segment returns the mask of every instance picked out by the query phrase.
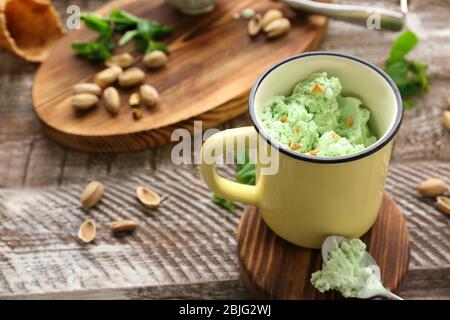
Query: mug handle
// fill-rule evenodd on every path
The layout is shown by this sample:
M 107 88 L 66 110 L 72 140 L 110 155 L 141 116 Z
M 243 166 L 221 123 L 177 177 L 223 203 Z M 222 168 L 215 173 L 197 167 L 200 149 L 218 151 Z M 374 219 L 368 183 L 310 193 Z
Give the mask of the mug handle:
M 256 134 L 254 127 L 250 126 L 248 127 L 244 127 L 225 130 L 215 134 L 206 140 L 203 145 L 201 151 L 201 172 L 205 182 L 211 190 L 228 199 L 240 202 L 247 204 L 258 205 L 259 201 L 258 190 L 257 186 L 246 185 L 238 183 L 222 177 L 216 172 L 216 160 L 224 154 L 226 146 L 232 147 L 233 151 L 237 151 L 237 139 L 245 139 L 245 145 L 248 146 L 250 138 Z M 214 150 L 216 152 L 212 158 L 213 152 Z M 207 158 L 211 156 L 211 160 Z

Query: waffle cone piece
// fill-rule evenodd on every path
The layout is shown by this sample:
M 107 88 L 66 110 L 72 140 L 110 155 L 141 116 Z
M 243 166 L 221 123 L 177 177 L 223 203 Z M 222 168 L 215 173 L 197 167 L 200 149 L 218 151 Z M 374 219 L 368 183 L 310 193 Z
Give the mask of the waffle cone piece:
M 62 25 L 61 26 L 59 15 L 48 0 L 0 0 L 0 45 L 28 61 L 33 62 L 41 62 L 46 58 L 53 44 L 60 39 L 64 32 Z

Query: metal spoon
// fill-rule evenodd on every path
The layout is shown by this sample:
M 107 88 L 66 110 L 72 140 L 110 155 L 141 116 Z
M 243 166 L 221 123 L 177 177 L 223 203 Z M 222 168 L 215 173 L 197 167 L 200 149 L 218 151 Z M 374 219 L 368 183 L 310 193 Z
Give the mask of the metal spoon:
M 404 27 L 405 23 L 406 9 L 405 10 L 406 1 L 402 0 L 401 4 L 403 13 L 391 10 L 379 8 L 355 5 L 351 5 L 326 3 L 308 0 L 280 0 L 295 9 L 297 9 L 311 13 L 321 14 L 331 18 L 345 21 L 364 26 L 367 26 L 367 21 L 375 14 L 379 14 L 381 27 L 389 30 L 398 31 Z
M 389 299 L 398 300 L 403 300 L 402 298 L 396 295 L 385 288 L 381 282 L 381 274 L 380 269 L 375 261 L 371 255 L 366 251 L 362 261 L 361 266 L 369 268 L 372 272 L 372 276 L 368 280 L 366 287 L 359 292 L 356 298 L 365 299 L 376 297 L 384 297 Z M 347 238 L 339 236 L 331 236 L 326 239 L 322 245 L 322 257 L 324 262 L 329 260 L 329 253 L 334 243 L 339 244 L 346 241 L 350 241 Z

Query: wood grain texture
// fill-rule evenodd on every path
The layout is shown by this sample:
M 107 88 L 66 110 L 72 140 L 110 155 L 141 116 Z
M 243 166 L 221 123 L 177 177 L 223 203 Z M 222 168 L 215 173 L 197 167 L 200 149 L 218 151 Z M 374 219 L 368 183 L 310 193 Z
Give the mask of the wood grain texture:
M 138 174 L 106 176 L 101 173 L 89 173 L 89 178 L 101 181 L 106 185 L 105 194 L 98 206 L 88 212 L 82 209 L 79 200 L 79 195 L 87 181 L 84 177 L 58 187 L 34 188 L 0 190 L 0 298 L 53 298 L 57 296 L 67 298 L 214 298 L 236 298 L 255 297 L 250 293 L 246 293 L 239 281 L 239 269 L 236 257 L 236 231 L 243 205 L 237 204 L 237 213 L 230 213 L 211 202 L 210 193 L 201 178 L 198 171 L 192 172 L 183 168 L 173 168 L 169 170 L 145 170 Z M 410 272 L 404 283 L 406 297 L 427 297 L 427 291 L 435 297 L 448 297 L 445 291 L 450 285 L 446 271 L 450 268 L 448 218 L 437 210 L 431 201 L 426 202 L 413 190 L 420 176 L 400 185 L 398 181 L 410 176 L 410 171 L 419 168 L 415 166 L 391 167 L 395 178 L 389 177 L 387 187 L 401 207 L 410 233 L 411 255 L 409 266 Z M 158 209 L 150 210 L 143 208 L 136 200 L 134 190 L 137 185 L 148 185 L 166 199 Z M 110 222 L 122 218 L 128 218 L 139 222 L 139 228 L 133 236 L 122 238 L 113 238 L 108 229 Z M 93 245 L 83 245 L 76 238 L 78 226 L 88 217 L 96 221 L 98 228 L 98 238 Z M 448 165 L 431 164 L 434 174 L 450 179 Z M 222 168 L 221 174 L 228 176 L 232 173 L 232 168 Z M 434 285 L 429 284 L 423 279 L 429 279 Z
M 342 296 L 333 290 L 322 294 L 310 283 L 311 274 L 320 269 L 323 261 L 320 250 L 315 250 L 299 247 L 288 242 L 279 237 L 265 224 L 256 207 L 250 206 L 243 211 L 237 234 L 237 245 L 238 257 L 242 278 L 246 286 L 253 295 L 268 299 L 298 300 L 302 299 L 338 299 Z M 402 213 L 389 194 L 385 193 L 378 217 L 374 225 L 361 239 L 367 246 L 368 251 L 379 265 L 381 272 L 383 284 L 392 291 L 396 290 L 407 273 L 410 252 L 408 231 Z
M 147 1 L 127 0 L 108 4 L 99 11 L 105 14 L 118 7 L 138 16 L 155 20 L 173 27 L 173 35 L 167 40 L 171 51 L 169 62 L 165 68 L 150 72 L 145 81 L 158 89 L 161 99 L 156 107 L 143 109 L 143 118 L 139 121 L 134 120 L 127 102 L 129 95 L 137 88 L 121 90 L 121 109 L 118 115 L 113 117 L 101 106 L 81 115 L 75 112 L 70 104 L 73 84 L 92 81 L 93 75 L 104 67 L 100 64 L 92 64 L 74 55 L 70 45 L 74 41 L 91 41 L 95 35 L 85 28 L 71 32 L 56 45 L 49 57 L 38 70 L 33 87 L 33 100 L 36 112 L 46 127 L 45 133 L 60 143 L 78 150 L 96 152 L 116 152 L 135 151 L 170 142 L 170 133 L 177 128 L 191 128 L 194 120 L 202 120 L 204 129 L 214 127 L 246 111 L 247 96 L 256 78 L 271 65 L 292 55 L 317 48 L 325 32 L 327 20 L 322 16 L 307 16 L 298 14 L 284 5 L 267 1 L 245 0 L 220 1 L 214 11 L 207 15 L 196 17 L 183 15 L 162 1 Z M 280 8 L 293 24 L 291 31 L 285 36 L 268 41 L 265 36 L 251 37 L 247 34 L 247 19 L 234 20 L 233 12 L 240 11 L 250 6 L 259 12 L 264 12 L 271 8 Z M 131 45 L 118 51 L 133 51 L 138 61 L 143 56 Z M 143 68 L 141 62 L 134 65 Z
M 37 67 L 23 61 L 0 48 L 0 193 L 2 198 L 7 195 L 17 200 L 18 207 L 27 207 L 28 214 L 19 213 L 16 206 L 2 206 L 0 226 L 10 220 L 19 236 L 22 229 L 31 230 L 26 221 L 39 220 L 42 211 L 39 207 L 45 205 L 44 212 L 54 220 L 65 222 L 74 212 L 66 208 L 75 208 L 76 221 L 73 228 L 85 217 L 76 206 L 78 195 L 74 194 L 51 209 L 48 200 L 33 201 L 46 193 L 57 194 L 61 188 L 81 190 L 86 182 L 93 179 L 127 185 L 130 178 L 139 177 L 146 183 L 151 177 L 173 173 L 183 178 L 179 184 L 190 193 L 178 204 L 180 213 L 177 223 L 167 222 L 167 228 L 176 233 L 184 233 L 183 224 L 198 220 L 196 214 L 212 214 L 219 222 L 227 217 L 232 219 L 233 228 L 225 228 L 226 241 L 220 242 L 221 252 L 213 251 L 214 257 L 223 259 L 229 273 L 204 272 L 200 280 L 194 283 L 175 281 L 170 284 L 153 284 L 152 274 L 142 278 L 141 283 L 133 287 L 128 286 L 121 280 L 114 284 L 115 279 L 127 279 L 127 273 L 135 265 L 142 265 L 142 255 L 137 255 L 128 261 L 119 259 L 127 249 L 127 245 L 101 246 L 115 252 L 112 267 L 96 273 L 100 280 L 92 283 L 85 281 L 74 289 L 67 284 L 69 274 L 64 273 L 54 276 L 46 269 L 77 270 L 80 278 L 89 278 L 90 269 L 79 268 L 77 261 L 60 259 L 50 264 L 45 260 L 35 260 L 27 232 L 22 240 L 14 238 L 17 246 L 13 249 L 0 242 L 0 277 L 18 285 L 0 284 L 1 297 L 18 298 L 111 298 L 115 299 L 164 298 L 250 298 L 249 294 L 239 280 L 239 273 L 236 257 L 236 229 L 242 207 L 238 203 L 236 215 L 232 215 L 210 203 L 210 195 L 199 176 L 198 167 L 194 165 L 175 166 L 171 160 L 171 146 L 163 146 L 128 154 L 88 154 L 65 148 L 44 136 L 39 121 L 32 110 L 31 87 Z M 429 94 L 415 97 L 415 108 L 405 112 L 405 118 L 397 138 L 386 186 L 405 216 L 411 239 L 411 256 L 408 275 L 399 290 L 401 296 L 408 299 L 450 299 L 450 233 L 448 217 L 440 213 L 432 200 L 420 197 L 414 190 L 419 181 L 430 176 L 440 177 L 450 183 L 450 136 L 441 124 L 441 115 L 446 106 L 445 96 L 449 89 L 450 71 L 448 56 L 450 49 L 450 28 L 447 17 L 449 6 L 448 0 L 411 1 L 410 22 L 422 41 L 410 56 L 429 62 L 430 67 L 431 89 Z M 336 21 L 331 21 L 321 49 L 339 51 L 360 56 L 381 66 L 397 33 L 382 33 Z M 52 2 L 64 19 L 68 18 L 65 12 L 68 5 L 75 4 L 86 10 L 92 11 L 105 4 L 103 0 L 61 0 Z M 69 246 L 48 246 L 49 252 L 45 253 L 47 242 L 35 242 L 43 245 L 38 253 L 41 257 L 63 255 L 73 249 Z M 112 208 L 100 206 L 99 214 L 121 214 L 128 211 L 126 192 L 124 202 L 120 201 Z M 398 9 L 396 1 L 336 0 L 343 3 L 372 4 Z M 219 126 L 219 130 L 250 124 L 246 114 Z M 81 266 L 91 263 L 92 255 L 79 249 L 77 257 Z M 190 267 L 189 261 L 177 261 L 164 265 L 168 270 Z M 207 249 L 212 243 L 198 245 L 197 257 L 209 257 Z M 201 185 L 201 196 L 192 195 L 190 180 Z M 204 234 L 213 230 L 208 224 L 199 226 Z M 192 214 L 192 204 L 202 206 Z M 170 254 L 162 252 L 166 262 Z M 226 176 L 232 175 L 232 169 L 227 169 Z M 167 192 L 178 193 L 176 188 Z
M 168 175 L 164 172 L 152 175 L 144 174 L 123 179 L 101 179 L 105 186 L 105 193 L 98 206 L 88 211 L 81 208 L 79 196 L 85 184 L 69 184 L 59 189 L 24 190 L 17 192 L 1 192 L 0 200 L 0 298 L 27 294 L 38 295 L 44 293 L 50 295 L 59 292 L 68 296 L 72 291 L 83 292 L 108 289 L 113 291 L 137 288 L 151 288 L 163 296 L 168 294 L 162 287 L 169 286 L 191 285 L 212 282 L 228 282 L 237 278 L 239 273 L 235 266 L 234 251 L 229 250 L 229 244 L 234 242 L 235 227 L 239 216 L 218 208 L 209 200 L 210 194 L 200 180 L 181 170 L 175 170 Z M 149 186 L 163 197 L 161 205 L 155 209 L 145 209 L 136 199 L 135 188 L 141 185 Z M 138 222 L 139 226 L 134 235 L 121 238 L 113 237 L 109 229 L 110 224 L 119 219 L 131 219 Z M 76 237 L 79 225 L 88 217 L 97 223 L 97 236 L 93 245 L 84 245 Z M 187 201 L 193 201 L 190 206 L 186 208 Z M 180 286 L 180 296 L 183 291 Z

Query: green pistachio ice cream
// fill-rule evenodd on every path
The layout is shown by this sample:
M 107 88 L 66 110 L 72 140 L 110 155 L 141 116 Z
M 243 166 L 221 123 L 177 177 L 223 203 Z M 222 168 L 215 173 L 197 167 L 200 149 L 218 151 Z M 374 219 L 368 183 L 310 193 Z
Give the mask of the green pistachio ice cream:
M 363 290 L 370 281 L 372 276 L 372 272 L 369 268 L 360 266 L 365 253 L 366 246 L 360 239 L 354 239 L 340 244 L 334 243 L 329 252 L 329 259 L 324 264 L 322 270 L 313 273 L 311 279 L 312 284 L 322 293 L 332 289 L 340 291 L 344 297 L 357 297 L 359 293 Z
M 332 157 L 352 154 L 360 151 L 374 143 L 377 139 L 371 132 L 367 124 L 370 116 L 370 111 L 362 107 L 360 100 L 350 97 L 344 97 L 340 95 L 342 89 L 339 79 L 334 77 L 328 77 L 327 73 L 313 73 L 305 80 L 296 85 L 291 95 L 287 96 L 276 96 L 271 99 L 263 111 L 262 118 L 262 125 L 270 137 L 282 144 L 297 152 L 326 157 Z

